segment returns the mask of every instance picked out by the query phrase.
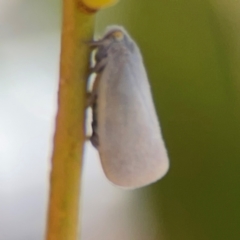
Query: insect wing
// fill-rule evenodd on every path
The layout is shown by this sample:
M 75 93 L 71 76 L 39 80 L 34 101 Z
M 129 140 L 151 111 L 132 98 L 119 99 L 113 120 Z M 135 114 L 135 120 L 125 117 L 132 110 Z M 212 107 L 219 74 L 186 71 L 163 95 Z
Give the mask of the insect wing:
M 99 146 L 98 148 L 103 168 L 108 179 L 115 184 L 127 188 L 135 188 L 144 186 L 156 181 L 165 175 L 169 167 L 169 163 L 167 154 L 161 134 L 159 125 L 151 94 L 150 88 L 145 70 L 142 62 L 140 52 L 135 54 L 117 58 L 109 56 L 109 60 L 105 68 L 101 74 L 98 92 L 98 126 Z

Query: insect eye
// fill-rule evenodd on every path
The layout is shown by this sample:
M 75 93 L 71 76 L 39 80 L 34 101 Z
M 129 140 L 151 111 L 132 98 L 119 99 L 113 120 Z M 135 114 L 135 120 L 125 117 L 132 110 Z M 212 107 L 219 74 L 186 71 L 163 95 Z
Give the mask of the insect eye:
M 124 38 L 124 36 L 123 32 L 119 31 L 117 31 L 113 33 L 112 36 L 115 40 L 120 41 Z

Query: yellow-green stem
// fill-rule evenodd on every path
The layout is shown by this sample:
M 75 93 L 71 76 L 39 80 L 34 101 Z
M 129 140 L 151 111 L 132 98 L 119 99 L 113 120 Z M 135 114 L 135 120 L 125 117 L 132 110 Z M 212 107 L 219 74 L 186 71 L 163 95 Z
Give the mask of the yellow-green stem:
M 58 98 L 58 107 L 56 121 L 56 126 L 54 140 L 54 146 L 52 158 L 52 164 L 50 186 L 50 192 L 46 236 L 46 240 L 78 240 L 78 226 L 80 191 L 81 176 L 83 148 L 85 137 L 84 131 L 85 111 L 85 93 L 89 59 L 90 50 L 85 41 L 92 38 L 94 23 L 94 15 L 85 13 L 79 8 L 79 3 L 75 0 L 63 0 L 63 19 L 61 45 L 60 76 Z

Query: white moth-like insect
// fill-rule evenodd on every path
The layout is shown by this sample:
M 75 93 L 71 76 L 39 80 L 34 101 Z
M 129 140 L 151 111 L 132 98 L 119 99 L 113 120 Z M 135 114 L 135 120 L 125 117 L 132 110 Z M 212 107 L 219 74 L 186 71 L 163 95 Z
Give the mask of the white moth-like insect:
M 122 27 L 116 26 L 108 28 L 103 38 L 97 41 L 93 41 L 88 44 L 98 50 L 95 56 L 96 63 L 92 71 L 97 73 L 89 103 L 93 110 L 93 119 L 92 123 L 93 133 L 90 140 L 99 153 L 103 169 L 107 178 L 114 184 L 126 188 L 136 188 L 144 186 L 157 181 L 165 175 L 169 167 L 169 162 L 167 152 L 162 137 L 159 124 L 152 97 L 150 87 L 140 51 L 136 44 Z

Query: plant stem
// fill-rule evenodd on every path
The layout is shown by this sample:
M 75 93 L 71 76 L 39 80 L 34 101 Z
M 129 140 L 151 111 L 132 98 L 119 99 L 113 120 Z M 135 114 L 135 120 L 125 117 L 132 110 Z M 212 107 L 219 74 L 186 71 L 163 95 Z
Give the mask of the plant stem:
M 82 12 L 76 0 L 63 0 L 63 17 L 61 47 L 60 73 L 58 97 L 58 107 L 56 121 L 56 126 L 54 138 L 54 146 L 52 158 L 52 165 L 50 185 L 50 191 L 48 213 L 48 218 L 46 240 L 76 240 L 78 237 L 78 227 L 81 175 L 82 165 L 83 149 L 85 138 L 84 126 L 85 124 L 85 114 L 86 84 L 87 79 L 90 50 L 85 41 L 92 39 L 95 15 Z

